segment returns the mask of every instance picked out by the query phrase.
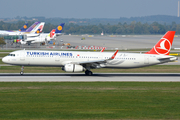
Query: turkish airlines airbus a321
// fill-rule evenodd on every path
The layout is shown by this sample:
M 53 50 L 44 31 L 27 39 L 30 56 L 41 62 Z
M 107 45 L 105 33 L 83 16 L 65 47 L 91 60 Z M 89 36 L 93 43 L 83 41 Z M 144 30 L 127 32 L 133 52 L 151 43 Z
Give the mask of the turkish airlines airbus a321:
M 168 31 L 159 41 L 150 51 L 143 54 L 133 53 L 122 53 L 118 52 L 118 49 L 115 53 L 109 52 L 91 52 L 63 51 L 31 50 L 20 50 L 12 52 L 7 56 L 2 59 L 3 62 L 9 64 L 14 65 L 18 65 L 22 66 L 20 74 L 22 75 L 24 66 L 49 66 L 62 67 L 62 71 L 63 70 L 67 72 L 80 72 L 85 71 L 86 76 L 87 75 L 92 75 L 92 73 L 89 69 L 104 68 L 135 68 L 148 66 L 165 63 L 170 62 L 177 60 L 177 57 L 171 56 L 169 55 L 173 40 L 174 39 L 175 31 Z

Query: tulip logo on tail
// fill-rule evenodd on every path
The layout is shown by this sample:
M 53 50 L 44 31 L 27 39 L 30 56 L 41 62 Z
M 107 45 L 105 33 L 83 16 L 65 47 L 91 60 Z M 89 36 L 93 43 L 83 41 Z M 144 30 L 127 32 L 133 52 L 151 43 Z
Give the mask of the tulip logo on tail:
M 155 50 L 157 54 L 168 54 L 169 53 L 171 48 L 171 44 L 169 40 L 165 38 L 163 38 L 154 46 L 154 50 Z
M 159 41 L 149 52 L 145 53 L 146 54 L 158 54 L 161 55 L 159 54 L 165 55 L 169 55 L 170 51 L 173 41 L 175 33 L 175 31 L 168 31 Z

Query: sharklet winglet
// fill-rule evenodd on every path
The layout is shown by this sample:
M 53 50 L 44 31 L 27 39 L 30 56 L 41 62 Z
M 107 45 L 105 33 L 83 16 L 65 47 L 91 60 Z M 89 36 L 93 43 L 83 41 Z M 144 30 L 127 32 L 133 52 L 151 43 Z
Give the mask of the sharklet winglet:
M 105 47 L 103 47 L 103 49 L 99 52 L 103 52 L 105 49 Z
M 114 59 L 118 52 L 118 50 L 116 50 L 116 51 L 109 60 L 110 60 Z

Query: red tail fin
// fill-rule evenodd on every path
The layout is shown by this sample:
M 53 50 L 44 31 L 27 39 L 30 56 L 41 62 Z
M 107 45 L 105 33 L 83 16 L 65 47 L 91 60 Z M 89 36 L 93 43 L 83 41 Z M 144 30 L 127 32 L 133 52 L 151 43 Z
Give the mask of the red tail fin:
M 53 29 L 50 33 L 50 38 L 53 38 L 55 34 L 55 29 Z
M 169 55 L 171 47 L 173 42 L 174 36 L 176 31 L 168 31 L 159 41 L 150 51 L 145 54 L 160 54 Z

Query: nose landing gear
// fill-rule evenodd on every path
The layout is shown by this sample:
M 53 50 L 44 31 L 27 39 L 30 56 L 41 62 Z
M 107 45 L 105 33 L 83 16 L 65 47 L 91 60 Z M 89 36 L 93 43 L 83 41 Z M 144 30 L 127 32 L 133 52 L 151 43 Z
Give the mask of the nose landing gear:
M 20 75 L 23 75 L 24 74 L 23 69 L 24 71 L 24 66 L 22 66 L 21 69 Z

